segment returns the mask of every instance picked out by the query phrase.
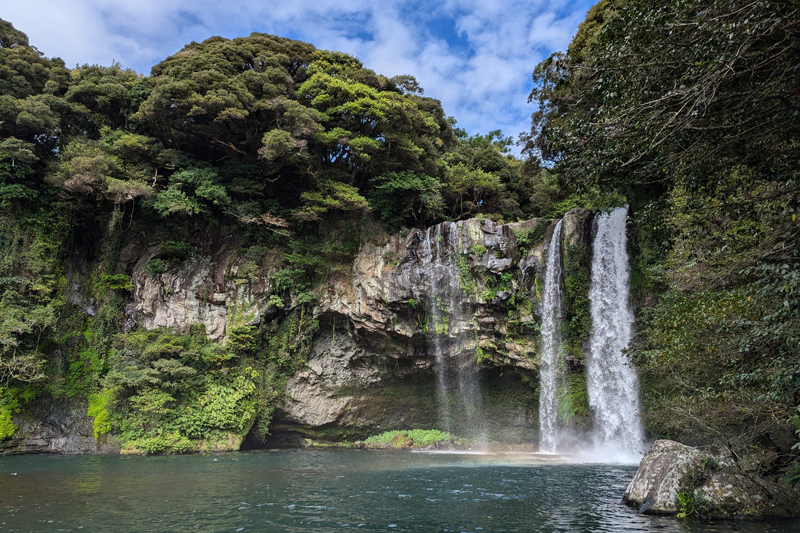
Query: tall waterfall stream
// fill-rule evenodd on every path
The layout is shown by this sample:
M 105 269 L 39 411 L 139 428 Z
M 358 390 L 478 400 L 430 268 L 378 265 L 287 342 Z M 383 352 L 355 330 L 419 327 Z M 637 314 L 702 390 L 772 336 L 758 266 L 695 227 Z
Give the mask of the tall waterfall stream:
M 594 415 L 594 425 L 588 442 L 563 444 L 563 428 L 559 427 L 558 404 L 561 382 L 560 375 L 562 364 L 561 333 L 563 306 L 562 297 L 561 220 L 557 224 L 546 253 L 544 291 L 542 301 L 542 356 L 540 370 L 539 426 L 540 430 L 539 451 L 544 452 L 564 451 L 565 446 L 579 453 L 588 453 L 604 461 L 627 461 L 640 458 L 644 445 L 644 433 L 640 418 L 639 384 L 637 374 L 625 353 L 632 336 L 633 315 L 629 303 L 629 273 L 626 228 L 627 208 L 618 208 L 608 213 L 600 213 L 595 217 L 596 233 L 593 243 L 590 290 L 589 295 L 592 327 L 587 358 L 586 374 L 589 403 Z
M 547 251 L 545 269 L 545 280 L 542 307 L 541 341 L 542 353 L 540 371 L 540 402 L 539 406 L 540 452 L 556 452 L 559 442 L 558 413 L 558 387 L 559 369 L 561 365 L 561 334 L 562 298 L 561 231 L 563 221 L 559 220 L 555 228 Z
M 586 363 L 587 390 L 594 419 L 593 429 L 587 443 L 564 443 L 564 428 L 559 427 L 558 400 L 563 382 L 563 355 L 561 334 L 563 306 L 563 281 L 561 240 L 563 221 L 558 221 L 546 251 L 541 331 L 542 349 L 539 415 L 540 436 L 539 449 L 543 452 L 565 451 L 567 447 L 579 452 L 591 449 L 604 460 L 627 460 L 641 455 L 644 442 L 644 433 L 640 419 L 639 384 L 636 372 L 625 353 L 632 336 L 633 314 L 629 305 L 629 273 L 626 228 L 627 208 L 618 208 L 608 213 L 599 213 L 595 219 L 596 228 L 593 246 L 589 295 L 592 327 Z M 472 437 L 479 446 L 485 443 L 485 419 L 479 368 L 472 352 L 453 348 L 460 345 L 455 339 L 469 331 L 468 316 L 458 265 L 459 254 L 467 253 L 468 239 L 464 228 L 453 222 L 445 222 L 429 228 L 419 236 L 415 277 L 419 280 L 418 294 L 425 311 L 424 331 L 427 339 L 428 349 L 435 359 L 439 424 L 444 431 L 451 431 L 453 412 L 464 413 Z
M 599 213 L 596 218 L 596 235 L 594 241 L 589 298 L 591 303 L 592 333 L 590 339 L 590 349 L 587 362 L 587 385 L 590 405 L 594 412 L 594 444 L 596 448 L 620 456 L 636 456 L 641 454 L 644 443 L 644 433 L 640 418 L 639 384 L 637 373 L 624 351 L 628 348 L 632 335 L 633 314 L 629 304 L 629 272 L 626 231 L 627 208 L 618 208 L 608 213 Z

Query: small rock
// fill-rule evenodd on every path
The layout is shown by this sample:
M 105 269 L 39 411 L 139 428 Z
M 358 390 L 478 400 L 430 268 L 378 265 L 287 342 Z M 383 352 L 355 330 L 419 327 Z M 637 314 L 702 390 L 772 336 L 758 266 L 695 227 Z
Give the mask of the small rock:
M 96 299 L 92 297 L 89 301 L 89 306 L 87 307 L 85 312 L 90 316 L 94 317 L 98 314 L 97 313 Z

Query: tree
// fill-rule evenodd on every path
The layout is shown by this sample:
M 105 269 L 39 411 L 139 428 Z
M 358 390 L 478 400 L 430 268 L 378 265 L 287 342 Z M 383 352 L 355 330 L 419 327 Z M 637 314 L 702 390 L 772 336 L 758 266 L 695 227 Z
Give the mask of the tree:
M 403 172 L 391 172 L 372 179 L 373 190 L 370 199 L 370 203 L 391 232 L 403 224 L 413 225 L 419 222 L 426 224 L 432 223 L 441 216 L 444 205 L 441 193 L 442 185 L 436 178 L 423 174 L 418 174 L 408 171 Z

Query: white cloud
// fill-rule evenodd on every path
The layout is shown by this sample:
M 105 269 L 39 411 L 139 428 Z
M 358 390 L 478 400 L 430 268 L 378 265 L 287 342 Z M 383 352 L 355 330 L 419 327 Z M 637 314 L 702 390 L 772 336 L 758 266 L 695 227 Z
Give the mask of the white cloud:
M 564 0 L 444 0 L 437 2 L 390 0 L 379 2 L 367 0 L 312 1 L 240 0 L 235 3 L 214 0 L 29 0 L 5 5 L 1 16 L 29 35 L 30 41 L 48 56 L 61 56 L 69 66 L 86 63 L 107 65 L 113 60 L 146 73 L 151 66 L 188 44 L 217 34 L 232 38 L 256 31 L 303 39 L 321 48 L 340 50 L 358 56 L 367 67 L 385 75 L 412 74 L 419 80 L 427 95 L 441 100 L 447 113 L 456 117 L 461 127 L 474 134 L 500 128 L 513 136 L 528 128 L 532 107 L 525 102 L 531 87 L 530 74 L 535 64 L 555 50 L 564 49 L 594 0 L 571 2 Z M 433 20 L 447 20 L 458 35 L 439 34 Z

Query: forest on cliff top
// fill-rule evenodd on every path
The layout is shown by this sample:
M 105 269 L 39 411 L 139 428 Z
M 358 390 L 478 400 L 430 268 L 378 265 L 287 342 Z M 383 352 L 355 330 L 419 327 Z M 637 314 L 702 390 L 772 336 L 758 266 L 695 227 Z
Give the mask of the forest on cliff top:
M 190 44 L 143 76 L 120 65 L 67 68 L 59 58 L 46 58 L 9 22 L 0 22 L 0 440 L 15 434 L 12 415 L 40 397 L 87 397 L 97 437 L 113 429 L 141 451 L 190 451 L 193 440 L 223 430 L 244 431 L 256 416 L 265 434 L 285 380 L 300 364 L 313 331 L 314 288 L 354 257 L 363 235 L 477 216 L 506 221 L 538 217 L 557 218 L 574 206 L 601 209 L 629 203 L 636 228 L 632 237 L 632 286 L 637 307 L 636 336 L 630 353 L 642 376 L 645 423 L 649 434 L 698 443 L 719 442 L 738 452 L 761 446 L 764 471 L 777 471 L 791 464 L 800 395 L 800 182 L 800 1 L 601 0 L 588 14 L 569 47 L 535 66 L 532 129 L 520 139 L 523 157 L 511 154 L 513 140 L 499 131 L 469 136 L 409 75 L 388 78 L 365 68 L 355 57 L 264 33 L 231 40 L 216 37 Z M 298 304 L 270 327 L 233 327 L 224 346 L 207 341 L 202 332 L 122 331 L 131 279 L 118 260 L 127 231 L 151 232 L 162 252 L 146 266 L 155 275 L 204 250 L 203 228 L 235 225 L 249 266 L 240 273 L 244 283 L 257 280 L 268 250 L 281 249 L 283 268 L 271 283 L 282 308 L 286 290 Z M 76 248 L 89 248 L 94 265 L 89 282 L 97 313 L 87 316 L 67 299 L 67 265 Z

